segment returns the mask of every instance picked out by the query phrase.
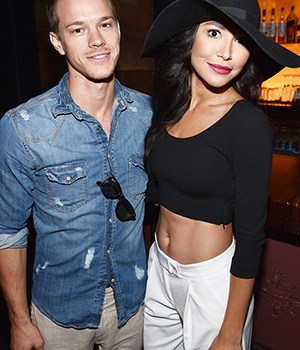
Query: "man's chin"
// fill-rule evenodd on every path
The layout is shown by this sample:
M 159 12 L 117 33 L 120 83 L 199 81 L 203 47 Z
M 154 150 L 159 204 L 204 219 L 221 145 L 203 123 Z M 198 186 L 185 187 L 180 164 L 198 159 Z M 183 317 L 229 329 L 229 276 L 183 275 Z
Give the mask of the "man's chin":
M 96 83 L 108 83 L 114 80 L 115 76 L 113 72 L 112 74 L 107 76 L 101 77 L 89 77 L 88 79 L 93 82 Z

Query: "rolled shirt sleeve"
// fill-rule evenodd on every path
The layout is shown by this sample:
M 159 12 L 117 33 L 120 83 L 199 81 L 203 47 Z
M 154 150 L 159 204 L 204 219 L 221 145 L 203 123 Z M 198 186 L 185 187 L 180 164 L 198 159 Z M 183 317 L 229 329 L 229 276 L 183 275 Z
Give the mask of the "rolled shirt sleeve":
M 32 173 L 33 166 L 27 154 L 25 149 L 22 145 L 22 138 L 18 135 L 14 126 L 13 119 L 17 116 L 6 114 L 0 121 L 0 190 L 0 249 L 25 247 L 27 244 L 28 229 L 27 228 L 27 221 L 31 213 L 31 209 L 33 204 L 33 200 L 31 194 L 33 190 Z

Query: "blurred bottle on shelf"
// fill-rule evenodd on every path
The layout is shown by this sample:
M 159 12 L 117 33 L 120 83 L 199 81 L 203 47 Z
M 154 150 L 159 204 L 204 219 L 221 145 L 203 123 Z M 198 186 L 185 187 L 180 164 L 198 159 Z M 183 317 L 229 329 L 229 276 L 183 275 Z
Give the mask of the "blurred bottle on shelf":
M 284 86 L 265 86 L 263 84 L 261 88 L 259 100 L 263 102 L 279 103 L 298 104 L 300 103 L 300 74 L 288 74 L 284 76 Z
M 261 32 L 267 36 L 268 36 L 269 32 L 268 34 L 268 26 L 266 22 L 266 9 L 263 9 L 262 12 L 262 17 L 260 25 L 260 30 L 259 28 L 260 32 Z
M 300 17 L 298 17 L 298 21 L 296 35 L 296 43 L 300 43 Z
M 270 21 L 268 25 L 269 38 L 274 41 L 276 41 L 277 23 L 276 25 L 275 16 L 275 8 L 272 8 L 271 13 Z
M 280 17 L 278 23 L 278 31 L 277 42 L 280 44 L 284 44 L 286 41 L 286 25 L 284 11 L 284 7 L 282 7 L 281 10 Z
M 295 6 L 292 5 L 290 11 L 289 15 L 287 17 L 287 21 L 286 19 L 287 25 L 287 31 L 286 42 L 289 43 L 295 43 L 296 41 L 296 35 L 298 19 L 296 14 L 295 11 Z
M 300 105 L 300 86 L 296 88 L 294 96 L 293 103 L 295 105 Z
M 290 75 L 284 75 L 284 79 L 285 79 L 284 85 L 282 91 L 281 102 L 290 102 L 292 91 L 292 76 Z
M 268 89 L 267 87 L 262 86 L 260 92 L 259 100 L 262 101 L 267 101 L 267 97 Z
M 278 151 L 282 151 L 286 152 L 299 153 L 299 129 L 297 128 L 283 127 L 281 126 L 275 130 L 273 136 L 273 149 Z

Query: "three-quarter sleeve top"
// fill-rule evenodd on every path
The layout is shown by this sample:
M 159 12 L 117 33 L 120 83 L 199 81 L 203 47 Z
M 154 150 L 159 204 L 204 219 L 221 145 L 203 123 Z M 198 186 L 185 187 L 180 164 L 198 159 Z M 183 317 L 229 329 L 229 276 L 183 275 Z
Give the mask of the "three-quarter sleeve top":
M 251 278 L 257 275 L 265 237 L 264 229 L 267 212 L 267 206 L 272 160 L 272 133 L 266 117 L 261 109 L 246 100 L 240 100 L 217 122 L 205 130 L 196 135 L 185 138 L 172 137 L 166 130 L 163 137 L 155 146 L 150 156 L 149 163 L 155 181 L 157 199 L 158 203 L 173 212 L 186 217 L 219 225 L 233 223 L 236 245 L 236 249 L 232 260 L 231 273 L 242 278 Z

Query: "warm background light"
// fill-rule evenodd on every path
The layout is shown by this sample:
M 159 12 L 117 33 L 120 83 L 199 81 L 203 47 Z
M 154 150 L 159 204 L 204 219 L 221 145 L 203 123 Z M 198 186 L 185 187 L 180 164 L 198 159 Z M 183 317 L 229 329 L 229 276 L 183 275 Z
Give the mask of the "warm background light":
M 288 15 L 290 11 L 291 5 L 295 6 L 295 12 L 298 17 L 300 17 L 300 4 L 299 0 L 272 0 L 274 1 L 266 0 L 259 0 L 261 10 L 266 9 L 266 20 L 267 24 L 270 20 L 271 14 L 271 9 L 275 7 L 275 15 L 276 23 L 278 23 L 281 8 L 284 7 L 285 19 Z M 268 80 L 263 83 L 263 87 L 272 88 L 283 87 L 287 82 L 288 84 L 292 79 L 294 84 L 300 85 L 300 68 L 293 69 L 291 68 L 285 68 L 275 76 Z M 300 55 L 300 44 L 299 43 L 295 44 L 284 44 L 283 46 L 297 54 Z M 287 78 L 287 76 L 293 76 L 293 78 Z

